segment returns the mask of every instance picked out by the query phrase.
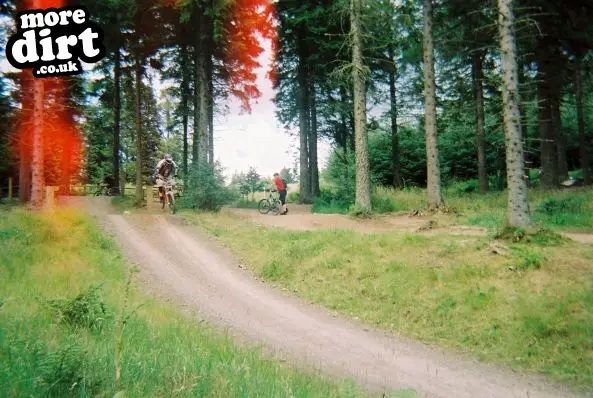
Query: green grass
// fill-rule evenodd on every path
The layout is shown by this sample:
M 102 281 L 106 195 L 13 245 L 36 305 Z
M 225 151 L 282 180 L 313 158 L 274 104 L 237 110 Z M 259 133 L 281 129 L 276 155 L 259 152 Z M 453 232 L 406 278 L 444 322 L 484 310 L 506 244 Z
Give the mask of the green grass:
M 581 188 L 570 190 L 555 190 L 551 191 L 531 190 L 529 196 L 532 219 L 536 224 L 548 228 L 585 232 L 593 232 L 593 188 Z M 447 188 L 444 193 L 445 203 L 461 215 L 454 217 L 454 222 L 494 229 L 503 227 L 506 220 L 506 192 L 492 192 L 486 195 L 481 195 L 477 193 L 465 193 L 457 184 Z M 377 213 L 404 211 L 424 208 L 426 204 L 426 191 L 422 189 L 410 189 L 398 191 L 388 188 L 377 188 L 373 196 L 373 206 Z
M 185 216 L 202 228 L 214 234 L 259 276 L 294 292 L 308 301 L 319 303 L 348 317 L 408 336 L 473 354 L 481 359 L 505 364 L 514 368 L 544 373 L 558 380 L 593 391 L 593 247 L 577 244 L 545 231 L 528 236 L 527 243 L 498 242 L 509 247 L 506 255 L 493 254 L 488 237 L 448 236 L 428 236 L 402 233 L 364 234 L 351 231 L 327 230 L 296 232 L 254 226 L 249 222 L 231 215 L 189 214 Z
M 244 396 L 281 397 L 293 396 L 302 397 L 362 396 L 356 386 L 348 382 L 339 384 L 312 373 L 305 373 L 282 366 L 264 358 L 259 350 L 235 347 L 228 338 L 220 337 L 170 306 L 142 294 L 132 285 L 123 259 L 112 240 L 104 236 L 88 217 L 75 210 L 62 210 L 52 215 L 26 212 L 20 208 L 0 207 L 0 367 L 0 383 L 3 396 L 93 396 L 112 397 L 117 391 L 124 391 L 129 397 L 187 396 L 239 397 Z M 115 384 L 116 350 L 119 335 L 123 344 L 120 361 L 121 373 L 119 384 Z M 127 320 L 123 333 L 119 333 L 122 318 Z
M 116 196 L 111 199 L 111 202 L 115 208 L 119 211 L 123 211 L 131 209 L 136 208 L 136 200 L 134 196 L 128 196 Z
M 235 201 L 231 206 L 236 208 L 253 209 L 257 209 L 258 207 L 259 201 L 251 200 L 240 199 L 240 200 Z

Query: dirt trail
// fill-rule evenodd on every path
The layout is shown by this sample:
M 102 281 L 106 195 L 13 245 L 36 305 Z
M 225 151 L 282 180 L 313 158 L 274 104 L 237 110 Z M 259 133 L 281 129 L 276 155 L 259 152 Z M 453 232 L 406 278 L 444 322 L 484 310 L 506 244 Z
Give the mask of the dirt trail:
M 165 215 L 135 214 L 116 214 L 110 211 L 109 202 L 101 198 L 87 198 L 77 200 L 89 209 L 117 239 L 129 259 L 140 267 L 142 280 L 177 303 L 196 310 L 213 324 L 227 327 L 232 334 L 252 342 L 261 343 L 277 356 L 287 359 L 297 366 L 318 368 L 329 374 L 345 377 L 352 377 L 372 391 L 389 391 L 402 388 L 414 388 L 418 397 L 481 397 L 572 397 L 578 395 L 558 386 L 552 386 L 539 377 L 528 377 L 440 351 L 337 318 L 324 309 L 305 303 L 264 284 L 240 269 L 234 259 L 211 240 L 172 217 Z
M 432 218 L 428 216 L 387 215 L 368 220 L 356 220 L 340 214 L 319 214 L 310 212 L 310 206 L 296 205 L 292 204 L 289 208 L 295 210 L 284 216 L 262 215 L 252 209 L 242 209 L 228 208 L 224 211 L 249 219 L 258 224 L 268 226 L 294 230 L 337 229 L 350 229 L 365 233 L 383 233 L 393 231 L 420 233 L 427 235 L 443 234 L 452 235 L 481 236 L 487 236 L 489 232 L 487 228 L 458 225 L 449 225 L 443 226 L 438 224 L 425 228 Z M 585 233 L 558 232 L 563 236 L 577 242 L 585 244 L 593 244 L 593 234 Z

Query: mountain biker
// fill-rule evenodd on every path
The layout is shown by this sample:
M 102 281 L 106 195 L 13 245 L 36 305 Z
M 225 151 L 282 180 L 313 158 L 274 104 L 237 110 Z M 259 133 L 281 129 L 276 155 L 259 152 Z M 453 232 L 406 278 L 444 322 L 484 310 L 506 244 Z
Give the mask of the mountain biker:
M 176 175 L 176 171 L 177 167 L 170 154 L 165 154 L 163 158 L 157 163 L 154 175 L 155 182 L 159 190 L 159 199 L 162 201 L 164 198 L 164 185 L 173 183 L 172 177 Z
M 287 185 L 283 178 L 277 173 L 274 173 L 273 177 L 273 184 L 279 193 L 279 198 L 281 202 L 281 215 L 285 215 L 288 213 L 288 209 L 286 205 Z

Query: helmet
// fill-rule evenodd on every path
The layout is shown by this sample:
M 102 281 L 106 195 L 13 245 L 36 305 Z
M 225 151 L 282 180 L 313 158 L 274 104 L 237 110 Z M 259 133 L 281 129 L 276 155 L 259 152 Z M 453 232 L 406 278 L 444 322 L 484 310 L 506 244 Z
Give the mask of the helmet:
M 172 156 L 169 154 L 165 154 L 164 157 L 165 160 L 169 162 L 172 161 Z

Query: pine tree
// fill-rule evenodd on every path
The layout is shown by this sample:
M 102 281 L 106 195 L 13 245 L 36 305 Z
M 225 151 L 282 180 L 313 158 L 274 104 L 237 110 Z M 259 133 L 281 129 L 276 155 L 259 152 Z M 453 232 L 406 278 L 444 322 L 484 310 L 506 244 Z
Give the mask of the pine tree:
M 507 171 L 508 195 L 507 222 L 512 227 L 525 227 L 530 224 L 529 207 L 526 182 L 524 178 L 524 160 L 522 139 L 521 120 L 519 109 L 520 102 L 517 63 L 517 54 L 514 27 L 514 15 L 512 7 L 512 0 L 498 0 L 498 21 L 503 73 L 503 93 L 506 159 Z

